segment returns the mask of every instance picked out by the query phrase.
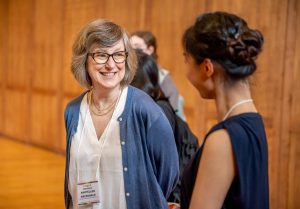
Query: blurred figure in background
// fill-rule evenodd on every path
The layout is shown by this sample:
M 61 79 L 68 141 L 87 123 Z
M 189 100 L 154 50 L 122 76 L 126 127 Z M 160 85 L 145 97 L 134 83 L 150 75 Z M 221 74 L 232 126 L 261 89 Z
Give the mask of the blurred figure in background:
M 182 209 L 226 209 L 269 209 L 268 158 L 268 146 L 262 117 L 258 112 L 251 97 L 250 84 L 247 78 L 257 70 L 255 60 L 260 52 L 264 41 L 262 35 L 259 31 L 249 28 L 243 19 L 235 15 L 224 12 L 215 12 L 202 14 L 197 18 L 194 24 L 186 30 L 183 36 L 183 46 L 186 63 L 188 67 L 187 77 L 204 99 L 214 99 L 219 122 L 208 132 L 201 147 L 184 172 L 182 180 L 181 205 Z
M 177 115 L 178 115 L 184 120 L 186 120 L 183 109 L 183 105 L 184 101 L 182 96 L 180 94 L 171 76 L 169 71 L 158 65 L 159 73 L 159 84 L 166 98 L 168 98 L 171 105 L 175 111 Z M 132 32 L 130 39 L 131 45 L 132 43 L 133 48 L 138 49 L 140 49 L 145 53 L 152 56 L 156 61 L 158 57 L 157 52 L 157 44 L 156 39 L 152 32 L 148 31 L 137 31 L 133 33 Z
M 172 127 L 179 157 L 180 179 L 175 189 L 167 200 L 171 203 L 180 203 L 180 196 L 181 176 L 184 168 L 191 159 L 194 154 L 198 148 L 198 141 L 196 137 L 189 128 L 187 123 L 182 120 L 179 116 L 177 116 L 161 89 L 159 83 L 159 75 L 158 77 L 159 70 L 156 62 L 152 56 L 148 55 L 141 50 L 137 49 L 138 65 L 137 71 L 135 76 L 131 84 L 147 93 L 162 109 L 167 117 Z M 166 152 L 170 152 L 167 148 Z

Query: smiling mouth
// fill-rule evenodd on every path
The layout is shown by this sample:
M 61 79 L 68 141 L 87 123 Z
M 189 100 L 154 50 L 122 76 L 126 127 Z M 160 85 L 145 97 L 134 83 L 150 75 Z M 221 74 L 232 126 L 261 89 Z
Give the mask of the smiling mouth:
M 101 75 L 109 77 L 113 76 L 118 72 L 100 72 Z

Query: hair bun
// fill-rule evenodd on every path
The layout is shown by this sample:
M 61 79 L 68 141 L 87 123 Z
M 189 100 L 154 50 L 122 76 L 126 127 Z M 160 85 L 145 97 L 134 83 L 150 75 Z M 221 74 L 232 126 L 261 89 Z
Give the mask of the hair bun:
M 250 29 L 245 21 L 241 18 L 235 15 L 224 12 L 216 12 L 212 13 L 206 13 L 198 17 L 194 25 L 187 29 L 183 37 L 183 44 L 185 51 L 192 55 L 198 64 L 202 62 L 204 58 L 209 58 L 214 60 L 221 64 L 227 74 L 233 78 L 244 78 L 250 75 L 255 71 L 256 67 L 255 61 L 258 55 L 261 51 L 264 40 L 262 34 L 257 30 Z
M 257 56 L 261 51 L 261 50 L 263 43 L 263 38 L 260 32 L 256 30 L 248 30 L 241 34 L 237 33 L 234 38 L 234 39 L 230 38 L 227 42 L 228 50 L 231 60 L 237 64 L 245 65 L 254 63 L 255 60 Z
M 227 48 L 228 56 L 232 63 L 233 64 L 226 63 L 227 66 L 231 66 L 228 68 L 226 68 L 226 72 L 232 76 L 238 78 L 245 77 L 251 75 L 255 71 L 256 67 L 255 61 L 258 55 L 261 51 L 263 43 L 263 37 L 259 31 L 249 29 L 242 33 L 237 32 L 232 38 L 228 38 L 227 43 Z

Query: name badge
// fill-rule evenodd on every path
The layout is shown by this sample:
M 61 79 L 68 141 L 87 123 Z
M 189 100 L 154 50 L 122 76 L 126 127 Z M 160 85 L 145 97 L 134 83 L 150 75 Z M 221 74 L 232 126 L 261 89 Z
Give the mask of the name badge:
M 93 181 L 91 182 L 81 183 L 77 184 L 77 185 L 78 205 L 82 205 L 98 203 L 100 202 L 99 189 L 99 182 L 97 181 Z

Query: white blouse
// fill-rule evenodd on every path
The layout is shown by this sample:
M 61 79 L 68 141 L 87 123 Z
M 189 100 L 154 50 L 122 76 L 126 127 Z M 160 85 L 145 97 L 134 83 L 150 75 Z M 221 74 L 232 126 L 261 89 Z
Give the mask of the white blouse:
M 97 138 L 96 130 L 95 130 L 87 101 L 87 93 L 84 97 L 81 103 L 78 126 L 77 131 L 72 140 L 70 156 L 69 181 L 69 191 L 72 197 L 72 208 L 114 209 L 127 209 L 126 204 L 124 184 L 121 147 L 120 140 L 120 134 L 118 118 L 122 113 L 125 106 L 128 88 L 126 86 L 123 90 L 113 113 L 112 117 L 99 140 Z M 84 206 L 78 206 L 77 191 L 77 183 L 87 182 L 97 180 L 99 181 L 100 203 L 96 203 Z

